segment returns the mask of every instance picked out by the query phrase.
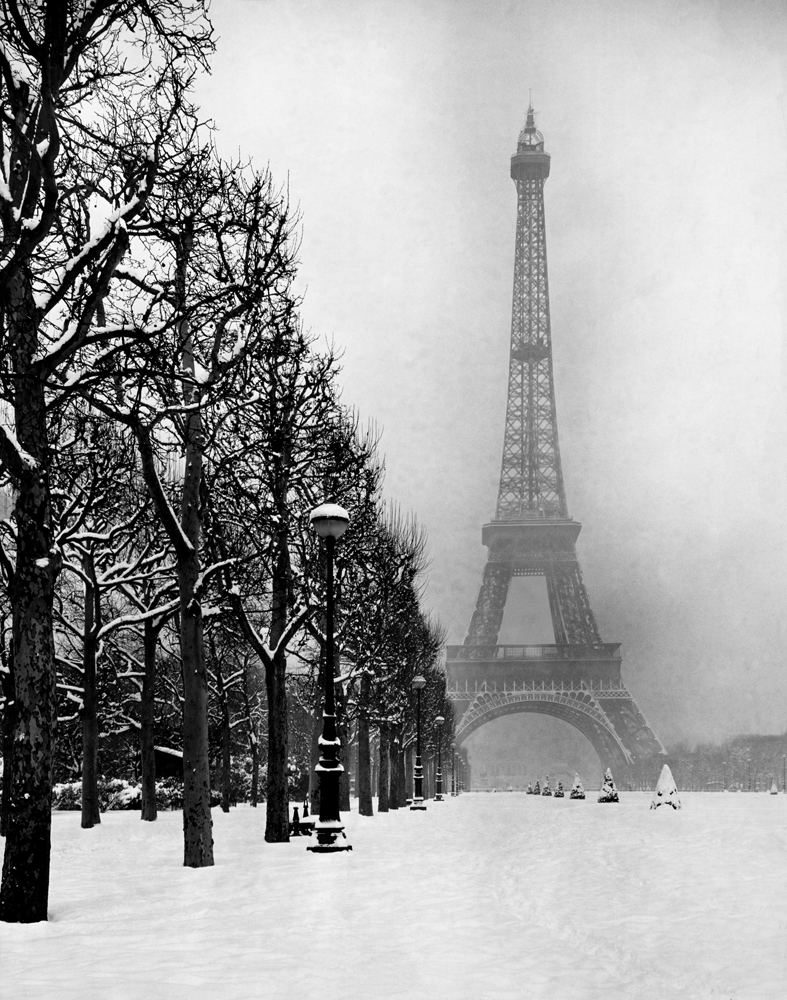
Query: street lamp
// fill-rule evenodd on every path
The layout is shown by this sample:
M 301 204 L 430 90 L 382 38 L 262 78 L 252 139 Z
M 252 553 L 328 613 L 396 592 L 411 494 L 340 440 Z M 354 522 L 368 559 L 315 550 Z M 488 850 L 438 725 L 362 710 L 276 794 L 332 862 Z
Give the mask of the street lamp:
M 331 503 L 323 503 L 311 512 L 309 520 L 319 536 L 325 540 L 327 559 L 326 584 L 326 633 L 323 710 L 323 732 L 318 742 L 322 753 L 314 771 L 318 773 L 320 806 L 319 819 L 314 826 L 318 843 L 309 846 L 308 850 L 318 853 L 323 853 L 353 849 L 346 841 L 340 816 L 340 778 L 344 769 L 338 758 L 339 740 L 336 733 L 336 724 L 334 682 L 334 618 L 333 565 L 336 540 L 343 535 L 349 522 L 349 515 L 342 507 Z M 337 841 L 341 833 L 344 840 L 343 844 Z
M 417 693 L 417 720 L 416 743 L 416 756 L 413 774 L 414 789 L 411 810 L 426 810 L 426 806 L 423 801 L 423 771 L 421 760 L 420 740 L 421 692 L 426 683 L 425 678 L 419 674 L 412 679 L 412 687 Z
M 452 742 L 451 747 L 451 796 L 454 797 L 457 795 L 456 772 L 456 744 Z
M 438 749 L 438 760 L 436 776 L 436 781 L 435 802 L 443 801 L 443 789 L 441 763 L 441 752 L 442 726 L 445 721 L 443 716 L 437 716 L 434 721 L 437 729 Z

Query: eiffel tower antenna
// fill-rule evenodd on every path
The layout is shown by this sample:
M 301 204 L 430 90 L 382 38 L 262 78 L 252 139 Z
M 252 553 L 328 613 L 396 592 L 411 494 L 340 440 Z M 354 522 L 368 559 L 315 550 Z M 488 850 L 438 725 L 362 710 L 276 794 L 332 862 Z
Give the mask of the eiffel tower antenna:
M 663 765 L 665 751 L 622 682 L 619 643 L 602 643 L 574 547 L 582 526 L 569 516 L 561 462 L 555 398 L 543 190 L 552 163 L 541 132 L 536 128 L 532 99 L 509 168 L 518 194 L 508 388 L 501 468 L 495 517 L 481 529 L 488 556 L 476 607 L 463 645 L 447 647 L 448 690 L 458 714 L 457 744 L 490 719 L 511 712 L 543 712 L 565 720 L 585 734 L 597 751 L 603 765 L 625 770 L 628 776 Z M 544 645 L 499 645 L 499 637 L 513 577 L 538 577 L 551 618 L 552 643 Z M 522 625 L 527 609 L 512 609 L 507 616 Z

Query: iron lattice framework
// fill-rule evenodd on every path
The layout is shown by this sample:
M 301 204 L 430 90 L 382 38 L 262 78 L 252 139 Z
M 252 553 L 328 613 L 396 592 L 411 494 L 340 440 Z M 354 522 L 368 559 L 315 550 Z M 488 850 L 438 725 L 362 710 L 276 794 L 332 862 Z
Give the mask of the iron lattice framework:
M 543 187 L 550 170 L 550 159 L 530 108 L 510 165 L 517 192 L 517 222 L 508 393 L 500 484 L 495 519 L 484 526 L 482 536 L 489 553 L 478 598 L 464 646 L 448 648 L 449 692 L 457 708 L 459 742 L 482 723 L 510 711 L 541 711 L 561 717 L 586 734 L 603 759 L 629 770 L 664 755 L 664 748 L 640 713 L 620 677 L 619 644 L 602 644 L 574 548 L 581 527 L 568 513 L 559 448 L 553 373 Z M 511 580 L 518 575 L 544 576 L 556 643 L 551 646 L 499 646 L 498 641 Z
M 517 153 L 512 159 L 512 176 L 517 187 L 518 203 L 508 398 L 501 475 L 496 517 L 500 519 L 551 517 L 567 518 L 567 511 L 558 440 L 553 376 L 543 189 L 549 170 L 550 156 L 544 152 L 543 136 L 535 129 L 531 108 L 525 128 L 520 136 Z

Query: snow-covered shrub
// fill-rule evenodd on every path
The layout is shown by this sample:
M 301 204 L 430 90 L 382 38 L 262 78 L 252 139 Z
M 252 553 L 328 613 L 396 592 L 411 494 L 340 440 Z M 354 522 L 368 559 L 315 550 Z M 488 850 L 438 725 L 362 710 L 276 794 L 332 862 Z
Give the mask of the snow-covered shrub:
M 99 806 L 102 812 L 113 810 L 141 810 L 141 786 L 122 779 L 99 779 L 98 784 Z M 182 807 L 183 797 L 183 785 L 179 779 L 170 777 L 157 780 L 156 787 L 156 800 L 158 809 L 178 809 Z M 62 810 L 81 810 L 82 781 L 56 784 L 53 789 L 53 809 Z M 220 798 L 217 793 L 211 792 L 211 805 L 217 805 Z
M 526 793 L 532 795 L 533 793 L 533 788 L 532 783 L 529 782 L 527 786 Z
M 81 810 L 81 781 L 75 782 L 58 783 L 53 786 L 52 808 L 59 810 Z
M 598 798 L 598 802 L 619 802 L 619 796 L 609 767 L 605 770 L 604 780 Z
M 538 780 L 537 779 L 535 785 L 533 789 L 533 794 L 538 795 L 542 794 L 541 793 L 540 784 Z
M 549 777 L 550 776 L 546 775 L 544 785 L 541 792 L 542 796 L 552 796 L 552 791 L 549 782 Z
M 678 794 L 677 787 L 669 766 L 665 763 L 660 774 L 651 804 L 650 808 L 654 809 L 664 805 L 669 806 L 676 810 L 681 809 L 681 803 Z
M 578 774 L 575 774 L 575 779 L 570 794 L 570 799 L 586 799 L 585 791 Z
M 166 810 L 173 810 L 182 808 L 183 800 L 183 784 L 180 779 L 173 777 L 168 777 L 156 781 L 156 803 L 158 809 Z
M 556 789 L 554 793 L 554 797 L 565 797 L 565 794 L 562 782 L 559 779 Z

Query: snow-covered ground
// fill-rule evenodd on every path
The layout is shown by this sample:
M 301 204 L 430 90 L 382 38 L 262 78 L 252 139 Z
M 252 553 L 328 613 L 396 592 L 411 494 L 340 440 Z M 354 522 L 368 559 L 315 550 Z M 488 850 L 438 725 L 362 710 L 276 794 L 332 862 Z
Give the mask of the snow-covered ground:
M 619 805 L 539 798 L 517 794 L 470 794 L 429 805 L 427 812 L 400 811 L 372 818 L 346 817 L 354 851 L 329 856 L 307 853 L 305 837 L 280 846 L 263 843 L 264 811 L 240 807 L 226 816 L 214 809 L 216 866 L 198 871 L 182 868 L 181 815 L 165 812 L 154 825 L 140 822 L 139 813 L 107 813 L 97 829 L 81 831 L 78 812 L 53 815 L 53 871 L 48 924 L 0 926 L 0 999 L 5 1000 L 268 1000 L 619 1000 L 784 1000 L 787 996 L 787 795 L 682 793 L 683 810 L 649 810 L 650 794 L 622 792 Z

